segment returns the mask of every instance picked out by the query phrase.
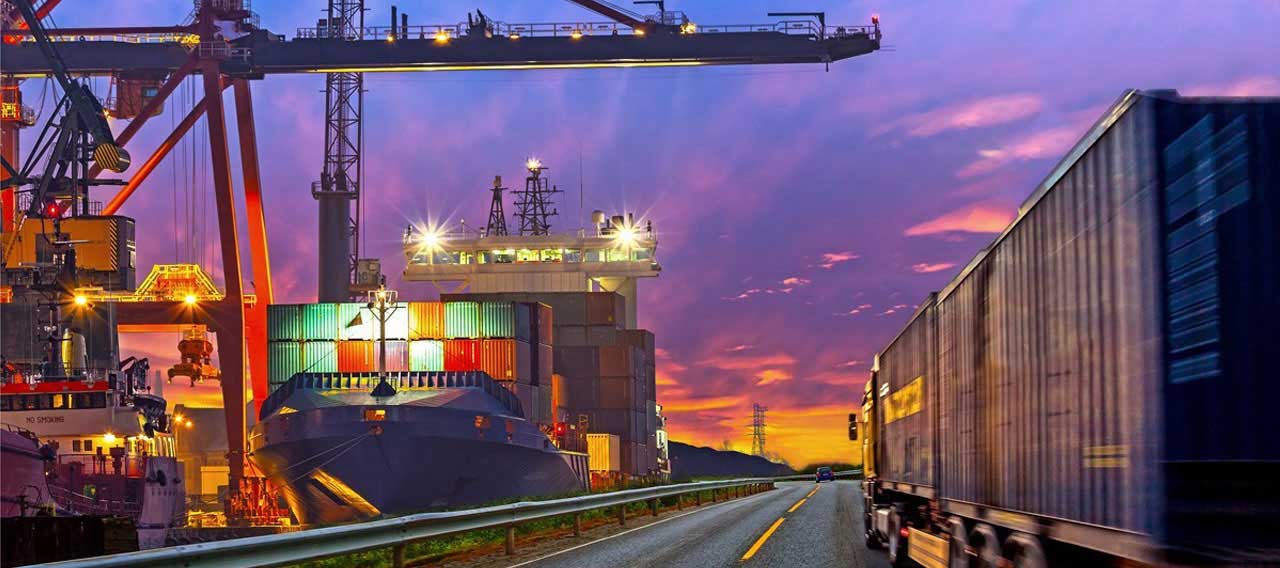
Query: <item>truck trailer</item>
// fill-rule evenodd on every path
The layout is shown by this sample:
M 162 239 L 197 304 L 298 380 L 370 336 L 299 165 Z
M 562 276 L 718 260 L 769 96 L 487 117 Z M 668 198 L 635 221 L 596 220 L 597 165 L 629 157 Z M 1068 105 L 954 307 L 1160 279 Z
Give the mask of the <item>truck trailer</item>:
M 1273 414 L 1280 396 L 1275 360 L 1280 339 L 1280 98 L 1183 97 L 1175 91 L 1127 91 L 1116 101 L 1020 207 L 1015 220 L 942 289 L 922 301 L 903 330 L 875 357 L 861 415 L 867 545 L 887 547 L 891 561 L 937 567 L 1280 564 L 1280 443 Z

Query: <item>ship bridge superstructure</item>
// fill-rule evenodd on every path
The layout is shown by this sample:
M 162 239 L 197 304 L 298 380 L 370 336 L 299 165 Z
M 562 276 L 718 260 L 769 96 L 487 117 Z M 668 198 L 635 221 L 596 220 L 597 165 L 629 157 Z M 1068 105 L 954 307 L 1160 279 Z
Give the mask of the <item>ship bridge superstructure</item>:
M 662 269 L 656 258 L 658 239 L 651 222 L 637 223 L 632 215 L 618 215 L 606 218 L 602 211 L 593 213 L 594 228 L 566 234 L 516 235 L 487 235 L 482 232 L 448 232 L 413 226 L 406 232 L 403 243 L 406 260 L 405 281 L 434 282 L 442 293 L 557 292 L 608 291 L 624 296 L 629 321 L 635 321 L 637 279 L 657 277 Z

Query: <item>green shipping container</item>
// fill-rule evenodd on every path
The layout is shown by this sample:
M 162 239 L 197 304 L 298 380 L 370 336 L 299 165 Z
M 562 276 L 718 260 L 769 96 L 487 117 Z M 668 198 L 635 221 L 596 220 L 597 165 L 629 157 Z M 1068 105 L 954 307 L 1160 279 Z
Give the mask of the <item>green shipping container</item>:
M 476 338 L 480 336 L 479 321 L 479 304 L 475 302 L 467 302 L 449 302 L 445 304 L 445 337 L 450 339 L 461 338 Z
M 303 361 L 307 372 L 334 372 L 338 370 L 336 346 L 336 342 L 330 341 L 311 341 L 303 343 Z
M 515 321 L 514 304 L 510 302 L 491 302 L 487 301 L 480 304 L 480 318 L 481 330 L 480 337 L 485 338 L 515 338 Z
M 284 341 L 301 339 L 301 313 L 298 305 L 268 305 L 268 341 Z
M 366 303 L 341 303 L 336 305 L 338 340 L 366 340 L 371 339 L 372 328 L 368 327 L 370 323 L 367 314 L 362 313 Z
M 268 343 L 268 390 L 273 391 L 292 377 L 296 373 L 303 372 L 305 368 L 301 343 L 293 341 L 281 341 Z
M 443 342 L 438 340 L 418 340 L 409 342 L 409 371 L 444 371 L 444 353 Z
M 338 331 L 337 304 L 329 303 L 318 303 L 316 304 L 303 304 L 300 308 L 300 319 L 301 335 L 295 339 L 312 340 L 323 340 L 332 341 L 337 339 Z

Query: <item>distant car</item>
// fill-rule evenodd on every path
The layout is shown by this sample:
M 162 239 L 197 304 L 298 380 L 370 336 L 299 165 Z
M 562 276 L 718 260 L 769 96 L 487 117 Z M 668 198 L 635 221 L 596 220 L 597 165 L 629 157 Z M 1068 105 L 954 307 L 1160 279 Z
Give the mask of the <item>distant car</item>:
M 817 468 L 815 475 L 815 483 L 819 483 L 823 481 L 834 481 L 835 479 L 834 473 L 830 467 L 824 467 L 826 466 Z

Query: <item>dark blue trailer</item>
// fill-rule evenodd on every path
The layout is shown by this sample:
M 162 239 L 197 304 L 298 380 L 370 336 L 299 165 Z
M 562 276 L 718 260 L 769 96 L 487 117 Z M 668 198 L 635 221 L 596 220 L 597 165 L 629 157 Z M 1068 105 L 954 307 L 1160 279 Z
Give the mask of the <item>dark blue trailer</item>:
M 914 316 L 906 330 L 877 357 L 870 401 L 876 409 L 875 478 L 865 485 L 871 542 L 893 539 L 893 556 L 917 558 L 927 565 L 994 566 L 1003 558 L 1018 566 L 1042 566 L 1057 559 L 1073 566 L 1132 561 L 1162 565 L 1280 562 L 1280 441 L 1272 418 L 1280 393 L 1274 361 L 1280 332 L 1280 98 L 1184 98 L 1173 91 L 1128 91 L 1115 103 L 1020 207 L 1017 218 Z

